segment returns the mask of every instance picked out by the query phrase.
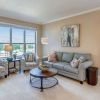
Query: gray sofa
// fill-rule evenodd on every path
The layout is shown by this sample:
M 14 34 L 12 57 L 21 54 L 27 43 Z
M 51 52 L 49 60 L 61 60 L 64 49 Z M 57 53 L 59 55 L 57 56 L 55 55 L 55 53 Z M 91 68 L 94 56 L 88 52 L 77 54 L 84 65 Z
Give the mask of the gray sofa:
M 92 62 L 91 55 L 90 54 L 82 53 L 76 53 L 62 52 L 56 52 L 57 58 L 57 62 L 56 63 L 52 62 L 50 62 L 48 61 L 48 57 L 44 57 L 42 60 L 42 63 L 48 66 L 49 67 L 50 67 L 54 68 L 58 70 L 58 74 L 66 76 L 80 81 L 81 84 L 83 84 L 83 81 L 86 80 L 86 69 L 91 66 L 93 65 L 93 60 Z M 77 58 L 77 60 L 80 56 L 81 58 L 81 56 L 85 58 L 85 61 L 84 62 L 79 64 L 77 68 L 73 68 L 70 64 L 70 62 L 74 59 L 72 58 Z

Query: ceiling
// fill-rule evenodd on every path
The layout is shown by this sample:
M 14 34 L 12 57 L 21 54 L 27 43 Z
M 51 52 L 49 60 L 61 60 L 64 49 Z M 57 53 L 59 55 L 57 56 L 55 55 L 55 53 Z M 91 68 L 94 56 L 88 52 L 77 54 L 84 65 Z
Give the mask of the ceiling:
M 82 12 L 93 9 L 100 7 L 100 0 L 0 0 L 0 16 L 8 17 L 11 18 L 20 20 L 30 22 L 38 23 L 42 24 L 54 21 L 55 20 L 63 18 L 74 15 L 75 13 L 75 15 Z

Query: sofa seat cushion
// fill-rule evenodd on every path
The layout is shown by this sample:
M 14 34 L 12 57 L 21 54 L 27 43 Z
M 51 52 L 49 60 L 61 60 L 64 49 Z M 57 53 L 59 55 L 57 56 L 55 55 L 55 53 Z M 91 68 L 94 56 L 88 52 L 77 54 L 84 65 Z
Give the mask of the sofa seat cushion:
M 29 67 L 27 66 L 31 67 L 36 66 L 36 63 L 34 62 L 26 62 L 26 67 Z
M 64 70 L 68 72 L 75 73 L 73 74 L 78 74 L 78 68 L 72 68 L 70 64 L 68 64 L 64 66 Z
M 65 62 L 55 62 L 57 63 L 53 63 L 53 68 L 55 68 L 59 69 L 64 70 L 64 66 L 68 64 Z
M 71 53 L 64 52 L 62 57 L 62 61 L 64 61 L 68 63 L 72 61 L 74 55 L 75 54 Z
M 47 66 L 48 67 L 52 67 L 53 63 L 54 62 L 44 61 L 43 60 L 43 64 Z

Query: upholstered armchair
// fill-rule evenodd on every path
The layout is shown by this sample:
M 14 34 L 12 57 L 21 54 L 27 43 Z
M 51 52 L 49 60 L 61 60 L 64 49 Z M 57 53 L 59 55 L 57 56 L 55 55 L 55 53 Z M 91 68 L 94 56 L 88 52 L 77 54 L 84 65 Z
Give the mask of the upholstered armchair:
M 0 77 L 5 77 L 6 78 L 8 74 L 8 65 L 6 60 L 2 59 L 0 59 Z
M 25 73 L 26 70 L 30 70 L 38 65 L 39 61 L 39 58 L 33 53 L 25 53 L 24 55 L 24 59 L 23 59 L 25 62 L 23 68 L 22 68 Z

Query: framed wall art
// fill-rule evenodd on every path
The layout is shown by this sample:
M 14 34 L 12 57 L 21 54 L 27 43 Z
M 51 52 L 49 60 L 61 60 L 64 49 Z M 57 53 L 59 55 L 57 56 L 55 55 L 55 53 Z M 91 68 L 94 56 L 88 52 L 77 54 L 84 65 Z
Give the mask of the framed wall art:
M 80 25 L 78 24 L 74 24 L 76 25 L 63 26 L 61 29 L 61 46 L 66 47 L 79 47 L 80 45 Z

